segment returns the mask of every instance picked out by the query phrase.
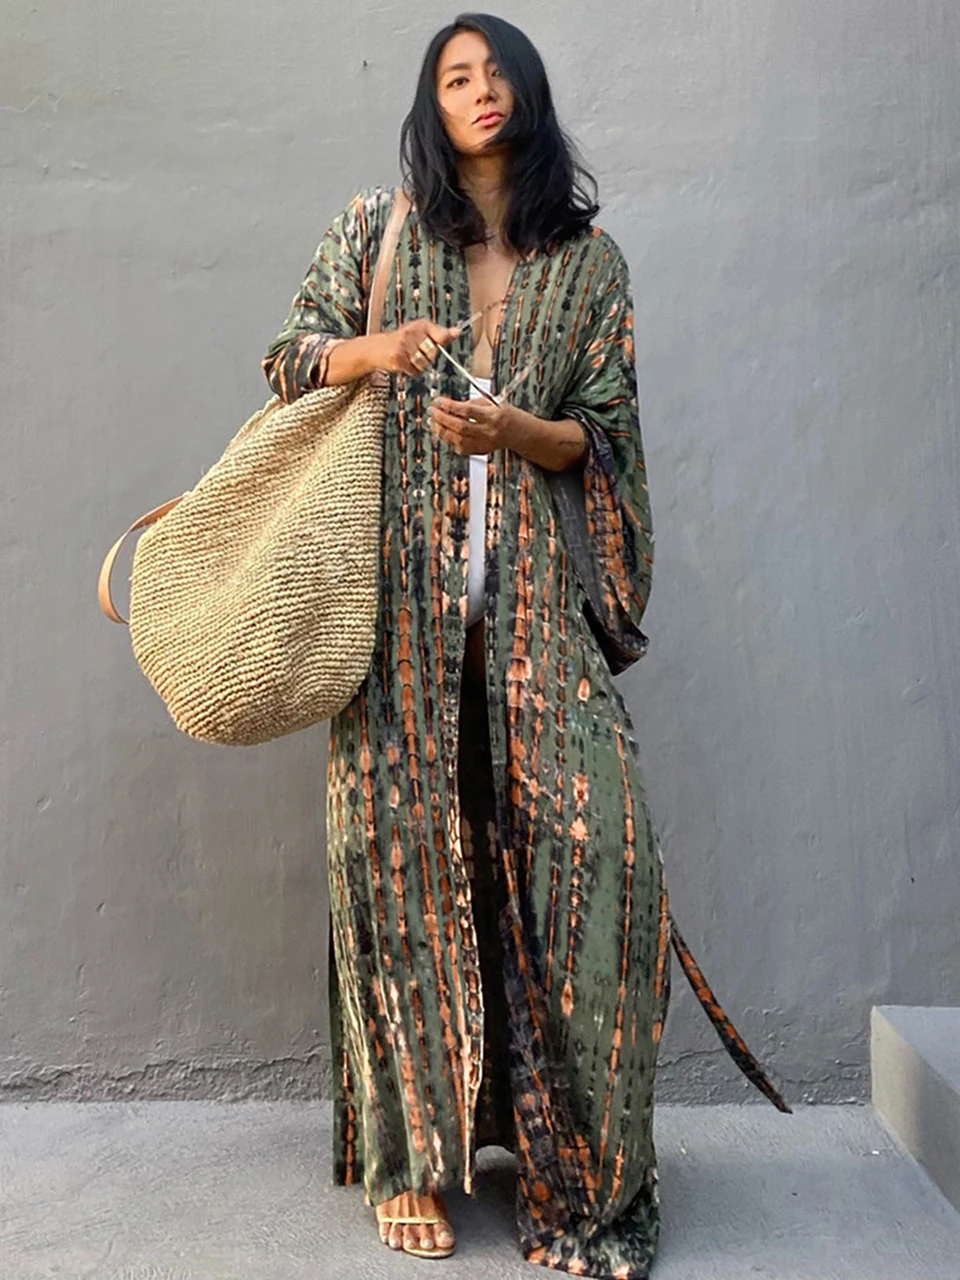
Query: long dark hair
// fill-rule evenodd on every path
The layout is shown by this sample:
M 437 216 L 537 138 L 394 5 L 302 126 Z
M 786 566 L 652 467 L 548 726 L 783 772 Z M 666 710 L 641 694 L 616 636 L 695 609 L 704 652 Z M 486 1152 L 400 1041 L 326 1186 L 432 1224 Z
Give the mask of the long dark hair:
M 425 52 L 412 107 L 401 126 L 400 159 L 404 184 L 413 194 L 420 218 L 431 233 L 461 247 L 483 242 L 486 228 L 478 209 L 460 187 L 456 163 L 457 154 L 445 131 L 437 99 L 436 74 L 438 59 L 448 40 L 459 31 L 469 30 L 483 34 L 514 95 L 514 111 L 491 140 L 491 145 L 509 142 L 511 194 L 503 229 L 504 239 L 521 255 L 576 237 L 587 230 L 599 210 L 596 181 L 582 165 L 576 147 L 557 120 L 546 70 L 537 49 L 521 30 L 496 15 L 465 12 L 436 34 Z

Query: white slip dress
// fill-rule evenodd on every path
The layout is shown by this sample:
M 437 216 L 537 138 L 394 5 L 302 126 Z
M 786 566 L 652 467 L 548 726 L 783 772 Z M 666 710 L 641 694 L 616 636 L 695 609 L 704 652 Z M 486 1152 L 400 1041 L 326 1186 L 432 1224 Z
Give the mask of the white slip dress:
M 469 542 L 467 626 L 471 625 L 483 617 L 485 609 L 484 588 L 485 514 L 487 485 L 487 462 L 489 454 L 469 454 L 470 471 L 469 476 L 469 513 L 468 534 Z M 491 379 L 472 374 L 475 382 L 487 392 L 491 390 Z M 474 391 L 470 398 L 475 399 L 481 398 Z

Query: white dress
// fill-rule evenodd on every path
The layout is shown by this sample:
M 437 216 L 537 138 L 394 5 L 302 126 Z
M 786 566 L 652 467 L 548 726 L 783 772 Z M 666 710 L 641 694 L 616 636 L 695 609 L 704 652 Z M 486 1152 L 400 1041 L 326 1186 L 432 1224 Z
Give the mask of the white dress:
M 467 626 L 477 621 L 484 615 L 484 573 L 485 517 L 488 454 L 470 454 L 469 495 L 469 520 L 468 535 L 469 541 Z M 474 375 L 474 381 L 486 391 L 490 391 L 491 379 Z M 470 398 L 480 398 L 474 391 Z

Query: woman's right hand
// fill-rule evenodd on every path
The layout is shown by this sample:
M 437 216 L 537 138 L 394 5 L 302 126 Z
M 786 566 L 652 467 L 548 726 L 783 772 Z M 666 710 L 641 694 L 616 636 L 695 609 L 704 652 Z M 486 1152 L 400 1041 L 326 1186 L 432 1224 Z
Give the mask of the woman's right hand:
M 447 345 L 460 335 L 459 327 L 447 327 L 435 324 L 426 319 L 416 319 L 394 330 L 386 330 L 377 335 L 376 366 L 393 373 L 402 373 L 412 376 L 420 375 L 438 359 L 438 345 Z

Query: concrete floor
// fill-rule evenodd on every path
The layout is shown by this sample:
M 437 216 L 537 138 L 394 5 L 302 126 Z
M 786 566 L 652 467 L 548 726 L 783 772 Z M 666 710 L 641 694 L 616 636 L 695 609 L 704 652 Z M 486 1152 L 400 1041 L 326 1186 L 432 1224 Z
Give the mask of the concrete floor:
M 331 1187 L 329 1104 L 147 1102 L 124 1104 L 12 1104 L 0 1106 L 0 1280 L 356 1280 L 441 1280 L 528 1280 L 535 1273 L 517 1252 L 512 1220 L 513 1174 L 509 1155 L 497 1148 L 482 1152 L 478 1196 L 447 1195 L 459 1247 L 446 1263 L 395 1255 L 380 1243 L 360 1189 Z M 960 1217 L 868 1107 L 809 1106 L 784 1116 L 767 1105 L 685 1107 L 663 1104 L 655 1112 L 664 1226 L 655 1280 L 960 1280 Z

